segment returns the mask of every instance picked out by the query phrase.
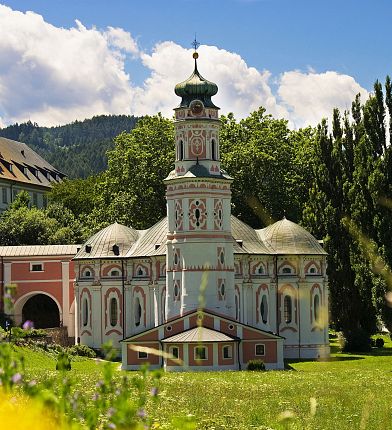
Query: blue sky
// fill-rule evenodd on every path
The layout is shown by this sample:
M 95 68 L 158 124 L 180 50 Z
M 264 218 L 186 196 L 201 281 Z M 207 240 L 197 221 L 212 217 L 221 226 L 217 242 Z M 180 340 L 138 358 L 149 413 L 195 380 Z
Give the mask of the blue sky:
M 159 54 L 178 62 L 179 48 L 189 49 L 195 32 L 201 44 L 218 48 L 219 52 L 206 49 L 204 59 L 222 64 L 235 62 L 232 73 L 243 74 L 245 80 L 254 81 L 244 93 L 239 75 L 233 85 L 235 90 L 224 87 L 233 79 L 222 71 L 213 76 L 222 89 L 221 111 L 233 110 L 239 117 L 246 115 L 246 102 L 253 108 L 259 103 L 269 106 L 272 114 L 288 118 L 296 127 L 317 122 L 317 118 L 326 115 L 334 103 L 332 93 L 347 95 L 334 98 L 336 105 L 347 109 L 354 93 L 359 89 L 365 96 L 377 78 L 383 81 L 388 73 L 392 75 L 391 34 L 392 2 L 388 0 L 328 0 L 199 0 L 163 0 L 126 1 L 73 0 L 53 1 L 44 0 L 14 1 L 0 0 L 0 4 L 10 7 L 2 20 L 9 20 L 10 13 L 32 11 L 41 16 L 46 26 L 68 29 L 75 28 L 77 19 L 87 30 L 95 29 L 106 37 L 108 27 L 122 29 L 137 45 L 137 53 L 117 46 L 117 53 L 123 56 L 120 67 L 127 76 L 131 109 L 127 113 L 141 114 L 143 108 L 152 114 L 155 108 L 169 113 L 164 104 L 173 100 L 160 95 L 151 83 L 150 94 L 144 93 L 149 78 L 159 75 L 161 82 L 169 80 L 157 58 Z M 0 92 L 0 118 L 4 124 L 24 118 L 29 110 L 24 106 L 10 108 Z M 39 123 L 61 123 L 64 106 L 54 106 L 52 111 L 58 109 L 57 114 L 50 115 L 43 107 L 45 103 L 41 95 L 40 106 L 30 112 Z M 101 99 L 95 103 L 98 113 L 116 113 L 126 105 L 125 100 L 114 107 Z M 91 115 L 92 111 L 74 108 L 63 115 L 66 122 L 73 116 Z M 315 101 L 314 108 L 317 114 L 306 113 L 305 105 L 301 107 L 297 103 L 310 104 L 315 98 L 319 87 L 321 100 Z M 9 52 L 10 46 L 20 52 L 10 40 L 9 45 L 0 42 L 0 54 Z M 15 19 L 15 33 L 22 26 L 29 26 L 28 20 L 19 21 Z M 47 107 L 61 98 L 61 88 L 56 88 L 57 98 L 46 102 Z M 36 28 L 33 33 L 24 37 L 37 37 L 36 45 L 42 41 Z M 210 71 L 209 80 L 215 69 L 206 63 L 203 70 Z M 304 96 L 304 100 L 297 100 L 311 86 L 314 92 Z M 235 96 L 243 99 L 242 107 L 236 107 Z M 43 62 L 33 60 L 35 71 Z M 252 90 L 261 94 L 257 100 L 251 95 Z M 233 109 L 223 106 L 222 102 L 234 105 Z M 142 103 L 132 97 L 146 97 Z M 2 76 L 2 65 L 0 60 L 0 85 Z M 261 75 L 253 76 L 253 67 Z M 51 74 L 53 88 L 56 78 Z M 171 50 L 164 44 L 173 43 Z M 228 54 L 238 54 L 235 60 Z M 77 98 L 70 106 L 78 104 Z M 70 58 L 63 60 L 66 66 Z M 154 90 L 159 102 L 153 97 Z M 52 55 L 49 47 L 48 58 Z M 60 54 L 53 52 L 54 58 Z M 115 91 L 109 93 L 116 97 Z M 158 89 L 163 90 L 162 83 Z

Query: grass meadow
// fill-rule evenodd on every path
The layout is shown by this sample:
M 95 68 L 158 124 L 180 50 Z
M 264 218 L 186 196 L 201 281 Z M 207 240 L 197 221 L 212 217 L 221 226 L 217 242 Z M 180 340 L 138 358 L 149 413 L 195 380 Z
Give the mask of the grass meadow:
M 336 344 L 332 343 L 331 360 L 322 362 L 308 361 L 288 361 L 286 371 L 246 372 L 203 372 L 165 373 L 160 382 L 158 402 L 151 403 L 147 408 L 147 412 L 154 417 L 154 429 L 174 429 L 173 419 L 177 416 L 191 416 L 199 429 L 332 429 L 392 429 L 392 341 L 385 336 L 385 348 L 375 349 L 370 354 L 343 354 L 339 352 Z M 87 396 L 93 395 L 97 382 L 101 376 L 101 366 L 97 360 L 79 358 L 72 362 L 72 369 L 70 375 L 76 382 L 78 388 Z M 24 347 L 23 352 L 26 359 L 26 377 L 42 381 L 51 376 L 55 376 L 55 359 L 42 352 L 34 352 Z M 112 363 L 116 377 L 120 378 L 123 373 L 119 368 L 119 363 Z

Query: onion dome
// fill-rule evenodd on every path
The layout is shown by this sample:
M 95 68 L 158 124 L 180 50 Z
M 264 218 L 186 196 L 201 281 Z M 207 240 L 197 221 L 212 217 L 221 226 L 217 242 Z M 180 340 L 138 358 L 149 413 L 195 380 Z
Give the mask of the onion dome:
M 75 259 L 111 258 L 117 258 L 125 256 L 131 247 L 135 244 L 139 237 L 139 232 L 129 227 L 116 223 L 114 223 L 103 229 L 88 239 L 78 252 L 74 258 Z
M 179 107 L 189 107 L 190 103 L 194 100 L 198 100 L 202 101 L 205 107 L 217 108 L 211 100 L 211 97 L 217 94 L 218 88 L 216 84 L 207 80 L 201 76 L 197 68 L 197 63 L 198 53 L 196 52 L 192 55 L 195 61 L 195 65 L 194 70 L 191 76 L 186 80 L 180 83 L 175 86 L 175 94 L 182 98 L 181 102 Z
M 327 254 L 318 241 L 318 240 L 302 227 L 295 223 L 283 218 L 283 219 L 265 228 L 257 231 L 263 241 L 274 253 L 279 254 L 293 255 L 297 254 L 320 255 L 325 255 Z

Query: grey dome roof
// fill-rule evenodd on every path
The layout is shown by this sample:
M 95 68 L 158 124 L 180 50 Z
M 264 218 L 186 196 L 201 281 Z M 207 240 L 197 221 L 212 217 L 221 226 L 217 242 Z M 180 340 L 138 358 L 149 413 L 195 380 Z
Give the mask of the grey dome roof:
M 74 258 L 75 259 L 110 258 L 117 258 L 118 256 L 123 257 L 138 239 L 140 234 L 140 232 L 132 228 L 116 223 L 114 223 L 101 230 L 86 241 Z M 112 246 L 117 245 L 118 249 L 118 253 L 115 253 L 116 249 Z
M 231 223 L 232 235 L 235 242 L 233 246 L 234 246 L 234 253 L 267 254 L 273 253 L 263 242 L 257 233 L 257 231 L 237 218 L 231 214 Z
M 315 237 L 310 234 L 309 232 L 299 225 L 284 218 L 283 219 L 263 229 L 257 231 L 257 232 L 261 239 L 272 252 L 272 253 L 293 255 L 297 254 L 322 255 L 327 255 L 327 253 L 322 247 Z

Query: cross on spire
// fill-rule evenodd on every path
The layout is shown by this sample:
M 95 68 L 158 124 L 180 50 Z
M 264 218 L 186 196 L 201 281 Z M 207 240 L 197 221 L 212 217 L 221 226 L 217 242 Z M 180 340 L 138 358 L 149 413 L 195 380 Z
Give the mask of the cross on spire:
M 196 53 L 197 48 L 201 45 L 200 44 L 197 40 L 196 38 L 196 34 L 195 33 L 195 38 L 193 42 L 192 41 L 191 45 L 194 49 Z

